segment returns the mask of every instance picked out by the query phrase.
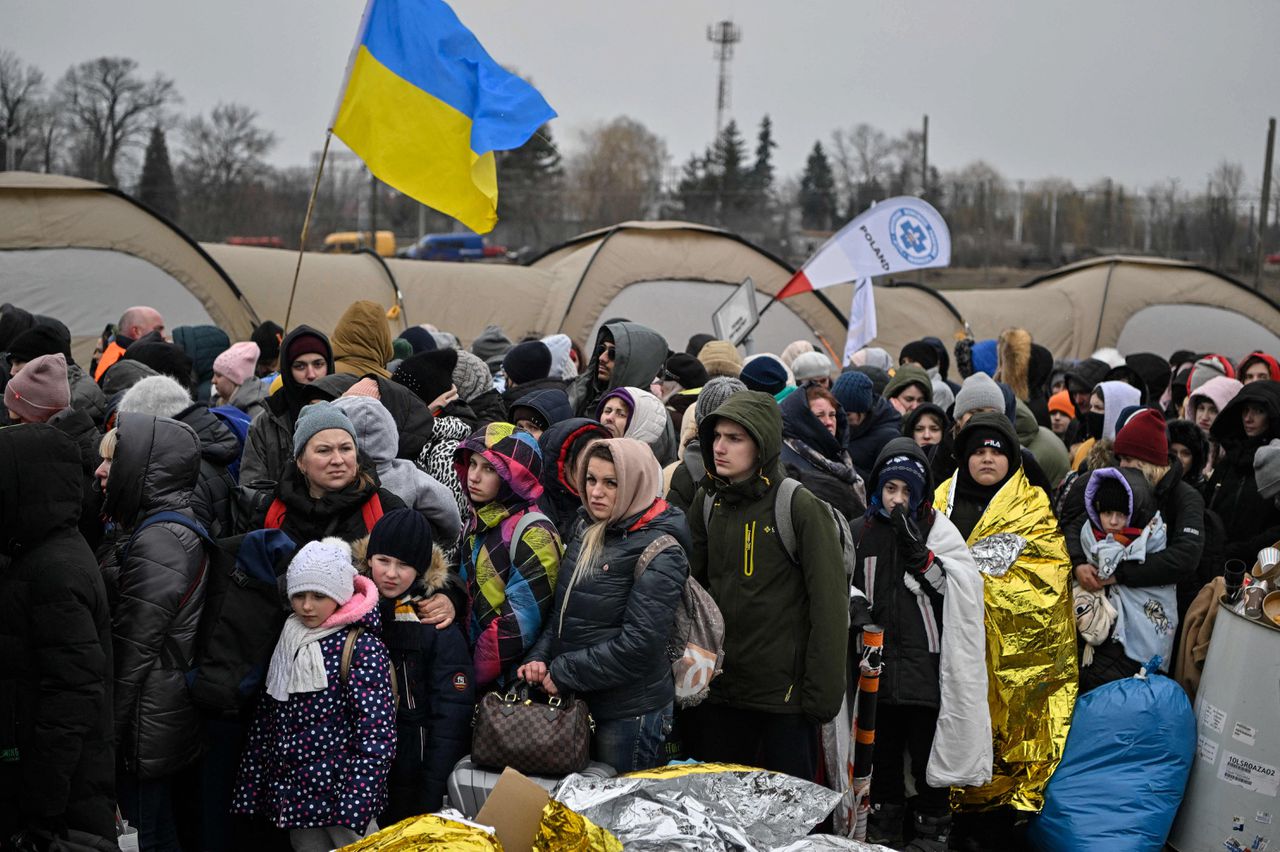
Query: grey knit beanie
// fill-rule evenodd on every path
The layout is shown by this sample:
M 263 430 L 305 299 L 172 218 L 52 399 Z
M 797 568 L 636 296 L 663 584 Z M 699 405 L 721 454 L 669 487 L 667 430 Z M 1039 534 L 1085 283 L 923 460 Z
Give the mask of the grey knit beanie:
M 287 570 L 287 592 L 290 597 L 300 593 L 310 591 L 325 595 L 341 605 L 347 603 L 354 595 L 356 570 L 353 564 L 351 546 L 340 538 L 330 537 L 317 541 L 312 541 L 302 547 L 293 558 Z
M 481 394 L 494 388 L 492 372 L 483 360 L 474 354 L 465 350 L 459 350 L 453 373 L 453 384 L 457 389 L 459 397 L 465 402 L 470 402 Z
M 193 399 L 186 389 L 174 379 L 165 375 L 157 375 L 139 380 L 123 396 L 117 408 L 118 412 L 147 414 L 157 417 L 172 418 L 193 404 Z
M 797 384 L 810 380 L 824 377 L 829 378 L 834 371 L 831 361 L 824 353 L 814 351 L 799 354 L 790 365 Z
M 355 427 L 345 413 L 331 402 L 317 402 L 304 406 L 301 410 L 295 425 L 293 450 L 295 458 L 300 456 L 308 441 L 318 433 L 330 429 L 342 429 L 351 435 L 353 441 L 358 443 Z
M 1005 412 L 1005 398 L 999 387 L 991 377 L 984 373 L 979 372 L 971 375 L 964 380 L 960 392 L 956 394 L 952 418 L 958 423 L 965 414 L 976 410 L 988 409 L 1000 412 Z
M 739 392 L 746 391 L 747 387 L 740 379 L 727 376 L 718 376 L 709 380 L 703 387 L 698 395 L 694 411 L 695 422 L 700 424 L 706 416 L 713 412 L 731 396 Z
M 1280 493 L 1280 439 L 1273 439 L 1268 444 L 1257 449 L 1255 453 L 1253 462 L 1256 484 L 1259 495 L 1264 499 L 1270 500 Z

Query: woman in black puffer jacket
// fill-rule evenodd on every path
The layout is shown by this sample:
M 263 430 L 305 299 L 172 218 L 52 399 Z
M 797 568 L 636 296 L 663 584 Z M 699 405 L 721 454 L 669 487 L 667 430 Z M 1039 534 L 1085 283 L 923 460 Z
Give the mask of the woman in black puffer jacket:
M 670 727 L 675 686 L 666 647 L 688 573 L 687 532 L 683 514 L 660 498 L 661 472 L 649 446 L 629 438 L 596 441 L 585 450 L 578 467 L 578 479 L 589 526 L 571 542 L 561 563 L 554 607 L 549 622 L 517 674 L 553 694 L 569 690 L 585 700 L 597 724 L 592 749 L 596 759 L 611 765 L 620 773 L 648 768 L 661 764 L 661 748 Z M 635 577 L 636 563 L 646 547 L 665 534 L 677 541 L 654 556 L 641 576 Z
M 206 586 L 201 535 L 193 530 L 192 493 L 200 472 L 200 444 L 195 432 L 183 422 L 137 413 L 120 413 L 116 428 L 103 440 L 103 463 L 97 474 L 105 483 L 104 514 L 120 526 L 119 535 L 102 566 L 112 600 L 114 683 L 113 693 L 117 756 L 121 773 L 117 792 L 122 813 L 138 827 L 142 849 L 177 849 L 176 826 L 172 810 L 172 776 L 198 758 L 202 740 L 200 715 L 188 696 L 185 673 L 191 666 Z M 175 513 L 175 519 L 146 523 L 159 512 Z
M 1273 501 L 1259 496 L 1253 465 L 1255 452 L 1274 438 L 1280 437 L 1280 383 L 1264 380 L 1247 384 L 1219 414 L 1211 429 L 1211 438 L 1223 448 L 1223 456 L 1215 463 L 1213 474 L 1206 487 L 1206 503 L 1222 521 L 1225 537 L 1224 559 L 1239 558 L 1252 565 L 1259 548 L 1272 544 L 1271 529 L 1280 523 L 1280 512 Z

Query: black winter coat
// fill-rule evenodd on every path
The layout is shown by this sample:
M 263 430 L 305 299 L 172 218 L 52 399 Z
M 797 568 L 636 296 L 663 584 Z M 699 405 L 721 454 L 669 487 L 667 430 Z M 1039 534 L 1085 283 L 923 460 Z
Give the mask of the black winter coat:
M 395 600 L 381 599 L 382 640 L 388 649 L 393 674 L 398 684 L 397 749 L 388 779 L 388 805 L 379 819 L 379 825 L 389 825 L 405 818 L 441 809 L 447 779 L 455 764 L 470 750 L 472 716 L 475 700 L 472 657 L 467 639 L 460 622 L 442 630 L 419 622 L 414 612 L 404 612 L 397 618 Z M 427 596 L 447 588 L 450 573 L 440 549 L 434 550 L 432 566 L 411 594 Z
M 669 506 L 642 527 L 631 529 L 641 517 L 630 517 L 608 527 L 599 564 L 593 571 L 579 571 L 577 560 L 583 537 L 574 537 L 562 559 L 553 610 L 542 633 L 525 660 L 547 662 L 549 674 L 559 689 L 573 692 L 586 701 L 595 719 L 614 719 L 641 715 L 668 706 L 674 699 L 674 683 L 666 646 L 690 568 L 684 548 L 688 546 L 684 514 Z M 653 558 L 639 579 L 634 574 L 637 559 L 651 542 L 663 534 L 671 534 L 683 546 L 666 549 Z
M 886 704 L 913 705 L 935 708 L 940 707 L 940 652 L 931 652 L 929 630 L 934 631 L 934 645 L 940 641 L 943 615 L 943 595 L 917 571 L 908 571 L 902 560 L 897 535 L 889 520 L 878 513 L 860 518 L 850 526 L 857 554 L 852 583 L 872 601 L 871 621 L 884 629 L 884 667 L 879 686 L 879 702 Z M 882 466 L 892 457 L 902 454 L 914 457 L 926 470 L 925 496 L 931 496 L 935 489 L 925 453 L 909 439 L 899 439 L 883 450 L 872 473 L 877 480 Z M 936 514 L 927 499 L 915 520 L 923 538 L 927 539 Z M 907 585 L 905 579 L 908 573 L 925 594 L 924 603 Z M 928 624 L 922 607 L 927 605 L 930 613 Z
M 69 437 L 76 445 L 80 456 L 83 493 L 78 528 L 92 550 L 96 550 L 103 538 L 104 528 L 101 517 L 101 493 L 97 485 L 95 473 L 101 462 L 99 450 L 102 436 L 88 414 L 78 409 L 67 408 L 54 415 L 47 423 Z
M 206 560 L 202 541 L 194 531 L 176 522 L 156 523 L 131 536 L 141 522 L 160 511 L 173 511 L 193 518 L 190 505 L 200 469 L 199 440 L 189 426 L 176 421 L 137 413 L 117 415 L 118 440 L 104 500 L 104 512 L 121 525 L 121 532 L 103 567 L 114 590 L 113 637 L 115 679 L 114 697 L 117 750 L 125 771 L 145 780 L 164 778 L 195 761 L 200 751 L 201 718 L 188 696 L 185 677 L 193 658 L 197 627 L 206 591 Z
M 111 622 L 105 587 L 92 554 L 76 530 L 82 495 L 82 468 L 76 446 L 53 426 L 31 424 L 0 430 L 0 754 L 0 838 L 7 839 L 23 828 L 64 826 L 114 840 L 114 780 Z
M 1254 456 L 1258 448 L 1280 435 L 1280 382 L 1258 381 L 1246 385 L 1220 412 L 1211 429 L 1211 437 L 1224 448 L 1225 454 L 1217 464 L 1208 484 L 1208 507 L 1217 513 L 1223 524 L 1225 536 L 1224 558 L 1244 560 L 1248 566 L 1255 561 L 1258 548 L 1274 542 L 1259 539 L 1280 523 L 1280 512 L 1273 499 L 1264 499 L 1258 492 L 1253 466 Z M 1250 403 L 1260 406 L 1267 411 L 1269 421 L 1267 430 L 1261 435 L 1250 437 L 1244 434 L 1242 418 L 1244 407 Z
M 369 375 L 378 386 L 379 400 L 392 416 L 399 435 L 396 458 L 405 460 L 416 461 L 433 436 L 433 417 L 426 404 L 415 394 L 402 385 L 379 376 Z M 361 378 L 352 374 L 340 373 L 319 378 L 312 386 L 317 392 L 311 395 L 316 399 L 334 400 L 339 397 Z
M 873 482 L 868 479 L 871 469 L 884 445 L 901 434 L 901 416 L 889 401 L 878 397 L 862 423 L 849 429 L 846 446 L 859 474 L 873 486 Z
M 233 507 L 236 483 L 227 470 L 228 466 L 240 458 L 241 446 L 234 433 L 210 411 L 206 403 L 197 403 L 178 414 L 173 418 L 192 427 L 200 441 L 200 474 L 193 495 L 191 507 L 196 516 L 214 539 L 233 535 L 235 531 L 234 511 Z

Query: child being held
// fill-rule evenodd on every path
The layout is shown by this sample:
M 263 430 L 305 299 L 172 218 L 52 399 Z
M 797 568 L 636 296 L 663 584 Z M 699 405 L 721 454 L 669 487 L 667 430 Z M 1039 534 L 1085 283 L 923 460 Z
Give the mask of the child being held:
M 286 622 L 270 662 L 264 692 L 251 726 L 234 795 L 232 812 L 267 818 L 276 827 L 289 830 L 294 850 L 328 850 L 348 845 L 377 828 L 374 819 L 385 806 L 387 777 L 396 749 L 395 706 L 387 651 L 379 639 L 378 592 L 372 581 L 355 573 L 350 545 L 336 537 L 308 543 L 293 557 L 287 572 L 287 588 L 293 612 Z
M 402 508 L 386 513 L 373 528 L 367 548 L 369 569 L 380 596 L 379 611 L 384 639 L 398 687 L 397 726 L 399 747 L 390 771 L 388 805 L 378 820 L 383 827 L 416 815 L 440 810 L 448 777 L 455 764 L 470 751 L 471 720 L 475 702 L 472 657 L 462 626 L 454 621 L 441 628 L 420 622 L 414 605 L 441 590 L 449 579 L 449 567 L 441 550 L 433 544 L 432 527 L 418 511 Z
M 1081 668 L 1081 693 L 1113 680 L 1131 676 L 1154 656 L 1161 656 L 1161 669 L 1168 670 L 1177 625 L 1176 584 L 1136 586 L 1126 581 L 1125 564 L 1129 562 L 1144 563 L 1148 554 L 1162 550 L 1167 544 L 1167 529 L 1155 505 L 1155 497 L 1147 480 L 1139 470 L 1130 468 L 1100 468 L 1091 474 L 1085 494 L 1088 519 L 1080 530 L 1081 545 L 1090 564 L 1076 567 L 1076 579 L 1086 592 L 1104 592 L 1115 613 L 1115 623 L 1109 641 L 1101 640 L 1091 663 Z

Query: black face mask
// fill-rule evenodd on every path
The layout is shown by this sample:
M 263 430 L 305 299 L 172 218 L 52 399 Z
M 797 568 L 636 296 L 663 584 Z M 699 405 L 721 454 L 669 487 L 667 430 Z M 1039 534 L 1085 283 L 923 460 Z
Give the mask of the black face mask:
M 1097 440 L 1101 440 L 1103 436 L 1104 422 L 1104 414 L 1099 412 L 1091 412 L 1086 412 L 1085 423 L 1087 431 L 1089 437 Z

